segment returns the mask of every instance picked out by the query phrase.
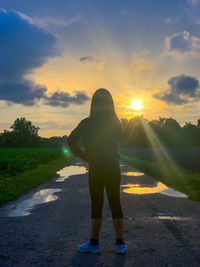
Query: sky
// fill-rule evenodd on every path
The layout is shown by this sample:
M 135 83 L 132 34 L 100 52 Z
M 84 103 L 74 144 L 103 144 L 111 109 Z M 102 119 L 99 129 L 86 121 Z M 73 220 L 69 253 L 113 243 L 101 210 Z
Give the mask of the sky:
M 0 0 L 0 132 L 10 127 L 16 118 L 24 117 L 40 128 L 39 135 L 44 137 L 68 135 L 79 122 L 89 115 L 91 99 L 94 92 L 99 88 L 105 88 L 109 90 L 113 97 L 115 108 L 119 118 L 130 118 L 141 114 L 149 120 L 156 119 L 160 117 L 173 117 L 182 125 L 187 121 L 195 124 L 200 117 L 200 0 L 103 0 L 8 0 Z M 131 103 L 136 100 L 141 101 L 143 108 L 139 111 L 134 111 L 131 107 Z

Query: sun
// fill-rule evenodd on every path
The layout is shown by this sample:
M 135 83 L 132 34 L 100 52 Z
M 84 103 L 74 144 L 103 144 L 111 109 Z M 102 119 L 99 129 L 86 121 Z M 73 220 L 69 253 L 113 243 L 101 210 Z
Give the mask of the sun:
M 131 107 L 132 109 L 140 111 L 138 110 L 141 110 L 143 107 L 142 102 L 138 100 L 134 100 L 133 102 L 132 100 Z

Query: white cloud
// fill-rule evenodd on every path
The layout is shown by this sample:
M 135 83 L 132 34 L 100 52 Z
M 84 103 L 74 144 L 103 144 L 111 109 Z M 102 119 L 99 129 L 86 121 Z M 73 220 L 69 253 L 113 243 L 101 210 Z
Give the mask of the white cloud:
M 52 17 L 51 17 L 33 18 L 21 12 L 17 11 L 16 12 L 17 14 L 21 16 L 21 18 L 22 18 L 27 21 L 31 24 L 35 25 L 40 28 L 47 30 L 50 30 L 50 27 L 55 26 L 66 27 L 71 25 L 79 21 L 80 21 L 80 16 L 78 15 L 68 20 L 65 19 L 61 17 L 56 18 Z

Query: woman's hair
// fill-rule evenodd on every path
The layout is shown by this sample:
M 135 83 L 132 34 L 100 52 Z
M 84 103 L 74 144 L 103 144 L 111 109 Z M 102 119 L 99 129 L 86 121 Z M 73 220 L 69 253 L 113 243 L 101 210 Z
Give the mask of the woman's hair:
M 92 97 L 90 109 L 90 118 L 93 119 L 94 122 L 99 123 L 107 124 L 105 125 L 116 123 L 114 122 L 119 121 L 117 114 L 116 115 L 113 99 L 110 93 L 107 89 L 101 88 L 96 90 Z

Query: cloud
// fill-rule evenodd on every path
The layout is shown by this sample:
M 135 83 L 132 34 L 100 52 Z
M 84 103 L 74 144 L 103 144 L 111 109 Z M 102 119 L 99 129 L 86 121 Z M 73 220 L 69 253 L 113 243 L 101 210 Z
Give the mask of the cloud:
M 200 38 L 196 36 L 191 35 L 190 33 L 184 30 L 184 31 L 172 34 L 171 36 L 165 38 L 165 50 L 164 54 L 175 56 L 176 59 L 179 60 L 183 59 L 183 57 L 187 56 L 200 57 Z
M 23 77 L 30 72 L 35 68 L 40 67 L 50 57 L 56 56 L 56 52 L 54 48 L 56 42 L 56 38 L 50 34 L 30 24 L 19 16 L 16 12 L 7 12 L 1 10 L 0 13 L 0 54 L 0 100 L 27 105 L 34 105 L 35 100 L 40 99 L 44 94 L 46 90 L 45 86 L 38 85 L 31 81 Z
M 47 105 L 55 106 L 68 107 L 70 103 L 74 103 L 79 105 L 84 103 L 88 100 L 91 99 L 83 92 L 79 91 L 75 91 L 75 95 L 73 96 L 71 96 L 68 92 L 58 91 L 59 92 L 55 92 L 50 96 L 46 96 L 44 100 L 44 103 Z
M 52 17 L 48 17 L 36 18 L 30 17 L 23 13 L 18 11 L 15 12 L 21 17 L 21 18 L 25 20 L 30 24 L 35 25 L 39 28 L 45 29 L 46 30 L 51 31 L 51 28 L 55 26 L 63 27 L 67 27 L 79 21 L 80 21 L 81 18 L 80 15 L 78 15 L 68 20 L 64 19 L 66 18 L 58 17 L 56 18 Z
M 185 104 L 192 101 L 197 101 L 200 99 L 199 82 L 197 78 L 195 77 L 189 76 L 182 74 L 182 75 L 171 77 L 168 81 L 169 86 L 170 86 L 169 90 L 165 92 L 162 94 L 154 94 L 153 97 L 164 101 L 168 104 L 171 105 L 180 105 Z
M 32 106 L 34 105 L 36 100 L 38 100 L 42 99 L 45 95 L 46 90 L 47 90 L 45 86 L 42 86 L 38 84 L 34 84 L 33 82 L 28 80 L 22 79 L 21 81 L 17 82 L 10 82 L 12 83 L 6 82 L 0 83 L 0 100 L 5 100 L 9 104 L 15 103 L 22 104 L 26 106 Z
M 131 61 L 129 65 L 131 66 L 129 67 L 133 67 L 139 70 L 148 70 L 153 68 L 153 64 L 151 60 L 146 59 L 140 56 L 135 54 L 134 56 L 133 54 Z
M 47 89 L 45 85 L 36 84 L 32 81 L 25 78 L 25 75 L 29 73 L 34 69 L 43 65 L 48 59 L 48 58 L 60 55 L 60 51 L 56 50 L 56 38 L 51 34 L 45 31 L 29 21 L 22 16 L 15 12 L 7 12 L 4 10 L 0 10 L 0 90 L 0 100 L 6 101 L 9 105 L 13 103 L 21 104 L 27 106 L 34 106 L 38 100 L 43 100 L 47 105 L 67 107 L 69 103 L 81 104 L 89 98 L 83 93 L 77 92 L 75 96 L 71 96 L 66 92 L 55 92 L 52 96 L 47 96 Z
M 105 59 L 99 57 L 87 56 L 83 56 L 85 57 L 81 57 L 79 60 L 79 61 L 81 64 L 82 65 L 85 67 L 90 68 L 103 69 L 105 64 Z

